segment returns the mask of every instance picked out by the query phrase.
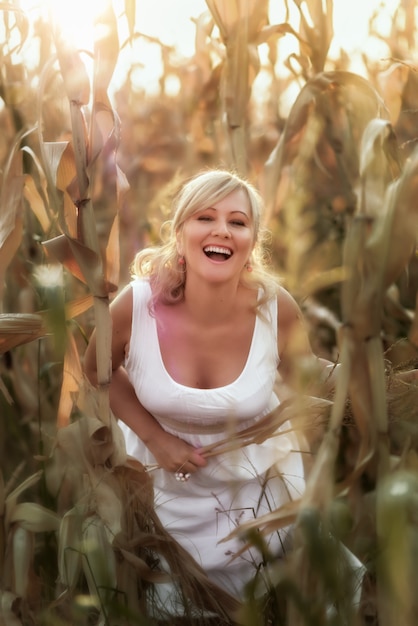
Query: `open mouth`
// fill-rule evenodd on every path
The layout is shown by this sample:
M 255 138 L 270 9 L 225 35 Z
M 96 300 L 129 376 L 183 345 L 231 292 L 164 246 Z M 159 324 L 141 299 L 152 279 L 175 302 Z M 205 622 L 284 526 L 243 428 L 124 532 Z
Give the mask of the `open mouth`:
M 217 246 L 208 246 L 204 248 L 204 252 L 206 256 L 214 260 L 222 261 L 226 261 L 228 259 L 232 256 L 232 251 L 228 248 Z

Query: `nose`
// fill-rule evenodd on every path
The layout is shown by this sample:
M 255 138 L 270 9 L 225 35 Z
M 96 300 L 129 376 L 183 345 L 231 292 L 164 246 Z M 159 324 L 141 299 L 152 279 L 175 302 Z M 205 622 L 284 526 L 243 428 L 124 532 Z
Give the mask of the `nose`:
M 230 232 L 227 222 L 222 220 L 217 220 L 215 224 L 214 225 L 212 233 L 213 235 L 226 238 L 230 238 L 231 235 Z

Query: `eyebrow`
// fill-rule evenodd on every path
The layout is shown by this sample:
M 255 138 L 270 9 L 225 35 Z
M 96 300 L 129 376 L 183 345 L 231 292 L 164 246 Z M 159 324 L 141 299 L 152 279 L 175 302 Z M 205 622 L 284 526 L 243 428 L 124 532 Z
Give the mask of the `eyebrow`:
M 249 218 L 250 216 L 250 215 L 243 211 L 238 209 L 234 210 L 229 211 L 230 214 L 237 213 L 244 216 Z M 201 212 L 207 210 L 212 210 L 216 211 L 218 210 L 214 207 L 210 206 L 203 209 L 198 210 L 198 212 Z

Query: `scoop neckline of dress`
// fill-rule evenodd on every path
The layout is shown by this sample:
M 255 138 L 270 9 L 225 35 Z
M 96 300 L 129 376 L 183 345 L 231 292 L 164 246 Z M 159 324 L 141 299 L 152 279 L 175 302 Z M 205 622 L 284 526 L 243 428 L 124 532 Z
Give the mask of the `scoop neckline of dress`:
M 153 319 L 153 326 L 158 348 L 158 357 L 163 370 L 167 378 L 175 385 L 184 389 L 200 392 L 210 392 L 222 390 L 237 384 L 244 374 L 248 367 L 248 364 L 254 348 L 256 331 L 258 326 L 259 320 L 258 315 L 256 315 L 250 346 L 245 363 L 241 371 L 235 379 L 229 383 L 218 387 L 202 388 L 185 385 L 175 380 L 166 367 L 162 356 L 157 325 L 155 317 Z

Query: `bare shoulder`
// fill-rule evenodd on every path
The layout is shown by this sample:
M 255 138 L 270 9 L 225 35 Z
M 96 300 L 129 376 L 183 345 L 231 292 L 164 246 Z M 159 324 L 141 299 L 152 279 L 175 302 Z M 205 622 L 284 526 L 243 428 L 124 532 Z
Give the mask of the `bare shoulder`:
M 301 309 L 293 296 L 284 288 L 280 287 L 277 295 L 278 309 L 278 335 L 279 353 L 282 358 L 291 350 L 294 353 L 310 353 L 311 351 L 306 326 Z
M 284 287 L 280 286 L 278 292 L 277 298 L 278 306 L 278 322 L 279 328 L 283 326 L 290 326 L 295 323 L 299 323 L 303 321 L 303 316 L 299 306 L 294 298 Z

